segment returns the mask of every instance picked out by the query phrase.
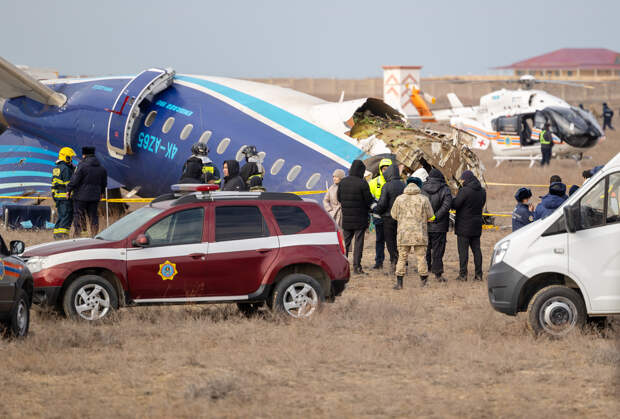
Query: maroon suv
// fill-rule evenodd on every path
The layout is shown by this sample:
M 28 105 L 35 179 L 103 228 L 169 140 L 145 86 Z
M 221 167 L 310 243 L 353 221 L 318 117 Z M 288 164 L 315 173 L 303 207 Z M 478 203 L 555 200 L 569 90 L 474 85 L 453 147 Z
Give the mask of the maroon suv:
M 330 216 L 315 202 L 305 201 L 293 194 L 257 192 L 194 192 L 181 196 L 165 195 L 121 219 L 92 239 L 78 239 L 44 244 L 27 248 L 23 255 L 34 278 L 34 301 L 60 308 L 67 316 L 89 320 L 101 319 L 119 306 L 178 303 L 236 303 L 242 312 L 250 314 L 264 304 L 295 317 L 307 317 L 313 314 L 324 300 L 332 301 L 342 293 L 349 278 L 349 266 L 345 257 L 342 236 Z

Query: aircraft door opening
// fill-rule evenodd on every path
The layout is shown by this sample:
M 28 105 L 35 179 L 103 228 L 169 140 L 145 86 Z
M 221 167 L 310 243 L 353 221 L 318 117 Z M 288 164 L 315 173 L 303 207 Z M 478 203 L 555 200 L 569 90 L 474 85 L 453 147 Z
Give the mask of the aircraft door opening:
M 107 110 L 110 114 L 108 122 L 107 139 L 107 146 L 110 156 L 122 160 L 126 154 L 132 154 L 131 142 L 135 133 L 136 121 L 140 121 L 144 115 L 140 106 L 146 102 L 151 102 L 154 96 L 166 89 L 172 84 L 175 73 L 173 69 L 162 69 L 154 68 L 143 71 L 131 80 L 123 89 L 117 98 L 112 108 Z

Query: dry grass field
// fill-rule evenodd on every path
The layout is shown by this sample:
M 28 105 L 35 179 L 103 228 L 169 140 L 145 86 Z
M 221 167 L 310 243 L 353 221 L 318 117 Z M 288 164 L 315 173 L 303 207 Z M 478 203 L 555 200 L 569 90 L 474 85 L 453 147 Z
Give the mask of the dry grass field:
M 421 289 L 414 273 L 406 277 L 404 291 L 392 291 L 392 277 L 382 273 L 353 277 L 343 296 L 309 321 L 286 321 L 267 312 L 249 320 L 240 315 L 234 306 L 190 306 L 123 309 L 109 321 L 96 324 L 75 323 L 48 313 L 34 312 L 30 336 L 22 341 L 0 341 L 0 383 L 4 384 L 0 401 L 0 417 L 306 417 L 413 416 L 436 417 L 618 417 L 620 410 L 620 322 L 613 320 L 611 330 L 589 330 L 558 340 L 533 337 L 526 328 L 523 314 L 515 318 L 497 313 L 489 306 L 485 283 L 455 283 L 457 264 L 455 237 L 450 233 L 446 259 L 447 284 L 432 283 Z M 482 153 L 488 181 L 543 184 L 556 172 L 568 183 L 579 183 L 581 170 L 605 162 L 620 150 L 620 135 L 615 134 L 591 153 L 594 158 L 578 167 L 573 161 L 553 161 L 550 169 L 528 169 L 526 164 L 507 164 L 494 169 L 490 152 Z M 489 211 L 510 212 L 514 205 L 514 187 L 490 187 Z M 507 232 L 500 230 L 483 233 L 484 264 L 487 269 L 493 244 Z M 5 239 L 21 238 L 30 244 L 51 239 L 46 233 L 3 232 Z M 369 270 L 374 258 L 374 234 L 368 234 L 363 265 Z M 534 196 L 542 195 L 545 190 L 537 189 Z M 496 221 L 508 226 L 508 218 Z

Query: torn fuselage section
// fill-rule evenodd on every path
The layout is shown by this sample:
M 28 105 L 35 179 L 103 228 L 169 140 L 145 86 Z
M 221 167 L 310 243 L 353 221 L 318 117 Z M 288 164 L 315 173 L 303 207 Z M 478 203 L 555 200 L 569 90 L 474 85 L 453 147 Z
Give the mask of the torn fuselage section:
M 428 171 L 432 168 L 436 168 L 442 172 L 453 193 L 457 192 L 460 185 L 459 179 L 462 173 L 467 170 L 471 170 L 484 186 L 483 166 L 474 152 L 470 148 L 476 137 L 466 132 L 453 127 L 449 133 L 410 126 L 403 115 L 383 102 L 377 99 L 369 99 L 356 111 L 352 118 L 353 122 L 349 135 L 358 140 L 358 144 L 364 151 L 373 156 L 384 154 L 393 154 L 398 163 L 404 164 L 404 174 L 410 174 L 422 167 Z M 368 163 L 373 168 L 372 157 Z

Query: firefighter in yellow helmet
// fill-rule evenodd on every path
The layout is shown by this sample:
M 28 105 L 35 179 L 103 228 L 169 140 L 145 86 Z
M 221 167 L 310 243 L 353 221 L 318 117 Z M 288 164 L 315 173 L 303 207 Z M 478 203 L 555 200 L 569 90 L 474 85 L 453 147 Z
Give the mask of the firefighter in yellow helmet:
M 73 207 L 68 195 L 67 186 L 75 170 L 75 168 L 72 162 L 73 158 L 76 154 L 74 150 L 68 147 L 63 147 L 59 152 L 58 160 L 56 162 L 56 166 L 52 172 L 52 196 L 55 202 L 57 211 L 57 221 L 53 233 L 55 239 L 64 239 L 69 237 L 70 230 L 73 219 Z
M 381 218 L 377 216 L 372 219 L 375 229 L 376 236 L 375 257 L 375 264 L 372 269 L 382 269 L 385 256 L 385 239 L 383 222 Z M 379 172 L 378 176 L 369 181 L 369 185 L 370 191 L 375 201 L 379 200 L 383 186 L 386 182 L 384 175 L 385 170 L 393 163 L 391 159 L 385 158 L 379 162 Z

